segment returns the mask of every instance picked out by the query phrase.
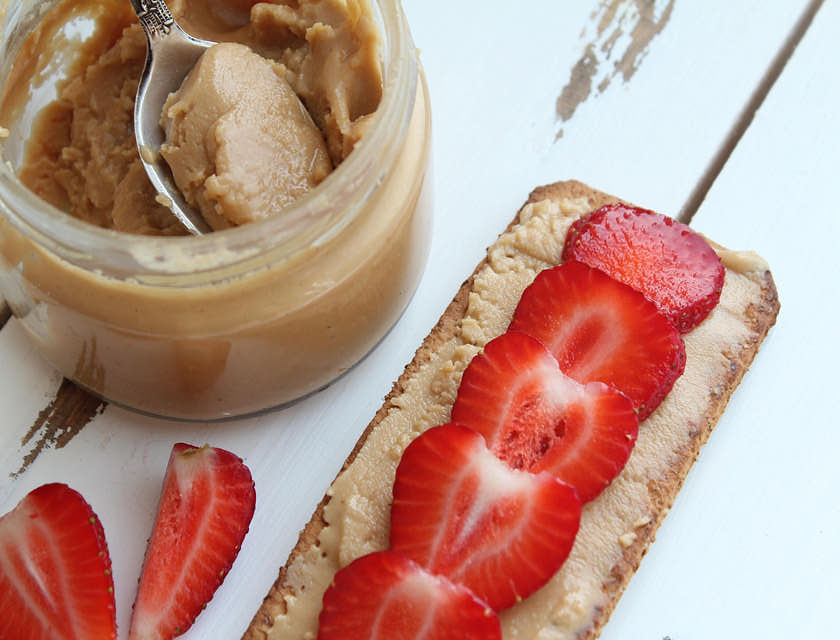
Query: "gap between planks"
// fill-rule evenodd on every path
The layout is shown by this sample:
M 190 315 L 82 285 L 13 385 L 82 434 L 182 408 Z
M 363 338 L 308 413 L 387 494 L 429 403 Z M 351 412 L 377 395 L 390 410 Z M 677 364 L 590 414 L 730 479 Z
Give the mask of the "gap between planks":
M 803 38 L 824 0 L 812 0 L 801 15 L 770 64 L 718 151 L 714 156 L 691 193 L 677 218 L 681 222 L 688 224 L 698 210 L 737 145 L 749 127 L 757 111 L 782 73 L 788 61 Z

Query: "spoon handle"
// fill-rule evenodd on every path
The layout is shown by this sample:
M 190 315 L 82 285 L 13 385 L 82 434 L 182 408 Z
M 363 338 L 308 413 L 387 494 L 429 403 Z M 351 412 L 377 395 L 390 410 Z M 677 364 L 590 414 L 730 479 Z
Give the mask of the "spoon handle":
M 143 28 L 150 40 L 154 38 L 162 38 L 169 34 L 176 23 L 165 1 L 163 0 L 129 0 Z
M 169 94 L 177 90 L 186 75 L 206 49 L 215 43 L 196 38 L 185 32 L 177 23 L 164 0 L 129 0 L 147 37 L 148 44 L 145 63 L 138 87 L 134 109 L 134 131 L 140 158 L 153 186 L 164 197 L 168 207 L 189 232 L 198 235 L 211 230 L 201 215 L 191 207 L 175 184 L 168 166 L 158 153 L 164 141 L 164 133 L 160 125 L 161 114 Z

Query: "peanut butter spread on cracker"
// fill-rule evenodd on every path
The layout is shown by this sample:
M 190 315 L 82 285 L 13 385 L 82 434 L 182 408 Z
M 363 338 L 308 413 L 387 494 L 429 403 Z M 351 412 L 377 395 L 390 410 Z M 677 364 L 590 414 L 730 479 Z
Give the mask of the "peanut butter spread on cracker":
M 322 597 L 334 574 L 359 556 L 388 548 L 391 491 L 395 472 L 404 448 L 423 431 L 448 421 L 462 373 L 474 355 L 506 329 L 523 290 L 541 270 L 560 263 L 565 236 L 573 220 L 604 203 L 572 195 L 529 202 L 519 213 L 518 221 L 489 248 L 487 258 L 474 275 L 464 315 L 450 337 L 410 365 L 352 456 L 327 492 L 325 503 L 308 527 L 245 638 L 315 640 Z M 505 640 L 571 640 L 585 635 L 603 623 L 599 618 L 614 607 L 615 591 L 624 589 L 619 573 L 626 564 L 632 574 L 646 546 L 643 534 L 659 524 L 671 500 L 660 490 L 684 463 L 685 451 L 697 446 L 699 426 L 710 422 L 708 397 L 732 383 L 733 362 L 745 345 L 754 344 L 756 332 L 748 306 L 762 299 L 765 263 L 755 255 L 717 248 L 727 269 L 721 301 L 701 325 L 685 336 L 687 363 L 685 372 L 657 410 L 640 425 L 637 443 L 625 469 L 601 495 L 584 507 L 580 529 L 571 554 L 561 569 L 540 591 L 499 614 Z

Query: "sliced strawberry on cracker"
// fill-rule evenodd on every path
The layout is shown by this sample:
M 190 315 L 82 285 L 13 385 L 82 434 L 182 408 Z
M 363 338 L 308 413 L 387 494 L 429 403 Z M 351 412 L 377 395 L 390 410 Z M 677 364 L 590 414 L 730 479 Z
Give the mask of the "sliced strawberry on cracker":
M 706 240 L 687 226 L 661 214 L 619 203 L 605 206 L 575 221 L 570 229 L 564 247 L 563 260 L 574 259 L 597 268 L 641 292 L 654 302 L 672 321 L 681 333 L 686 333 L 702 322 L 719 300 L 723 284 L 725 270 L 718 256 Z
M 382 551 L 363 556 L 338 572 L 324 595 L 322 608 L 319 618 L 318 640 L 502 640 L 501 629 L 497 615 L 467 588 L 453 583 L 444 577 L 432 575 L 403 555 L 393 551 Z
M 577 261 L 569 261 L 559 266 L 542 271 L 523 293 L 509 329 L 526 333 L 542 342 L 557 359 L 563 373 L 582 383 L 598 381 L 612 385 L 630 398 L 638 412 L 641 422 L 660 404 L 684 369 L 686 357 L 684 343 L 672 323 L 641 293 L 597 270 Z
M 632 450 L 638 430 L 638 420 L 631 402 L 624 394 L 601 382 L 579 383 L 561 372 L 557 361 L 542 343 L 526 334 L 510 331 L 486 344 L 483 352 L 474 357 L 464 373 L 451 415 L 452 421 L 474 429 L 483 435 L 490 450 L 513 468 L 534 472 L 548 471 L 575 488 L 582 502 L 587 502 L 600 493 L 623 468 Z
M 427 430 L 408 446 L 397 469 L 394 483 L 390 538 L 392 549 L 409 557 L 431 573 L 444 576 L 467 587 L 497 612 L 528 596 L 545 583 L 561 566 L 571 549 L 579 524 L 581 504 L 574 489 L 548 473 L 534 474 L 511 469 L 489 451 L 483 437 L 471 429 L 455 424 L 449 424 Z
M 26 495 L 15 508 L 0 519 L 0 638 L 12 640 L 42 639 L 47 640 L 98 640 L 116 638 L 115 604 L 111 564 L 103 529 L 97 516 L 81 495 L 66 485 L 55 483 L 41 486 Z
M 250 472 L 240 458 L 225 450 L 206 446 L 197 448 L 180 442 L 173 447 L 164 478 L 162 494 L 152 535 L 149 541 L 130 626 L 129 639 L 172 638 L 186 631 L 213 595 L 232 565 L 249 526 L 255 507 L 255 490 Z

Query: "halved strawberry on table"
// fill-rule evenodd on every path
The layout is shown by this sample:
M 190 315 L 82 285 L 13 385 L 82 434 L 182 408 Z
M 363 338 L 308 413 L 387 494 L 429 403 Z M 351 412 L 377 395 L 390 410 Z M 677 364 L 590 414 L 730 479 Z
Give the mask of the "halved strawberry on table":
M 99 640 L 117 637 L 114 590 L 110 559 L 102 525 L 93 510 L 79 493 L 64 484 L 54 483 L 38 487 L 24 497 L 14 509 L 0 518 L 0 638 L 12 640 Z
M 465 370 L 451 414 L 452 421 L 471 428 L 483 435 L 490 451 L 513 468 L 534 472 L 547 471 L 575 488 L 582 502 L 587 502 L 599 494 L 623 468 L 633 448 L 638 430 L 638 420 L 630 398 L 603 382 L 580 383 L 562 373 L 556 359 L 540 341 L 521 332 L 510 331 L 488 343 Z
M 675 326 L 644 295 L 599 270 L 573 260 L 540 272 L 523 293 L 508 330 L 523 332 L 539 340 L 553 353 L 565 375 L 583 383 L 598 381 L 612 385 L 630 398 L 637 410 L 640 422 L 648 417 L 667 394 L 684 369 L 686 358 L 684 343 Z
M 467 588 L 453 583 L 444 577 L 432 575 L 404 555 L 390 550 L 369 554 L 354 561 L 336 574 L 332 583 L 325 593 L 319 619 L 318 640 L 501 640 L 501 628 L 496 614 Z
M 223 449 L 204 446 L 199 448 L 180 442 L 173 447 L 164 477 L 162 493 L 139 584 L 130 625 L 129 638 L 133 640 L 172 638 L 185 632 L 211 598 L 233 564 L 249 526 L 255 509 L 255 490 L 250 471 L 239 457 Z
M 581 503 L 575 490 L 549 473 L 534 474 L 511 469 L 489 451 L 483 437 L 467 427 L 452 423 L 427 430 L 407 447 L 397 468 L 394 484 L 390 536 L 391 548 L 409 557 L 432 574 L 441 575 L 468 588 L 497 612 L 538 590 L 559 568 L 570 552 L 579 526 Z
M 629 205 L 618 203 L 603 207 L 575 221 L 567 234 L 563 254 L 563 260 L 578 260 L 598 269 L 641 292 L 656 304 L 662 312 L 669 317 L 681 333 L 686 333 L 701 323 L 718 302 L 722 291 L 725 271 L 720 259 L 706 240 L 687 226 L 664 215 Z

